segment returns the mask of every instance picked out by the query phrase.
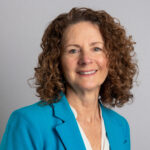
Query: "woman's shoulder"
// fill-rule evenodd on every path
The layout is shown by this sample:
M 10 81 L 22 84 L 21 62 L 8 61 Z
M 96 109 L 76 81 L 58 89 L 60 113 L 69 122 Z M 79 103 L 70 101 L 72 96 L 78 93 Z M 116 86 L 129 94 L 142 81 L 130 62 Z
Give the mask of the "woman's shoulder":
M 23 107 L 20 108 L 13 111 L 10 116 L 9 121 L 9 122 L 13 122 L 17 120 L 22 121 L 31 122 L 29 123 L 34 122 L 39 122 L 39 123 L 43 121 L 48 121 L 47 117 L 48 119 L 51 115 L 52 117 L 52 110 L 50 105 L 44 105 L 40 103 L 42 102 L 37 102 L 35 103 L 34 104 Z
M 44 113 L 51 110 L 51 106 L 47 104 L 45 104 L 40 101 L 39 101 L 35 103 L 27 106 L 22 107 L 13 111 L 13 113 L 14 113 L 28 114 L 28 112 L 31 116 L 31 112 L 33 114 L 41 113 Z
M 130 145 L 130 128 L 128 122 L 125 117 L 124 117 L 115 111 L 109 108 L 107 108 L 103 106 L 101 107 L 102 109 L 102 113 L 105 124 L 106 129 L 109 133 L 110 131 L 110 134 L 117 136 L 119 136 L 117 137 L 124 140 L 124 143 L 127 143 L 128 140 L 128 145 Z
M 37 112 L 35 113 L 40 112 L 43 111 L 41 112 L 48 110 L 49 110 L 50 106 L 51 105 L 45 104 L 44 103 L 44 102 L 39 101 L 30 105 L 25 106 L 18 109 L 14 110 L 14 112 L 26 113 L 30 113 L 33 112 L 31 113 Z
M 101 106 L 104 117 L 111 121 L 112 122 L 119 125 L 120 126 L 129 126 L 127 119 L 123 116 L 114 110 L 103 106 L 102 107 Z
M 53 115 L 52 109 L 50 105 L 41 105 L 40 101 L 31 105 L 20 108 L 12 112 L 8 120 L 5 131 L 3 136 L 2 141 L 0 145 L 0 149 L 12 149 L 13 146 L 15 150 L 16 149 L 33 149 L 36 147 L 33 148 L 33 145 L 38 147 L 38 149 L 43 149 L 43 138 L 46 139 L 50 139 L 54 137 L 53 130 L 53 128 L 57 122 L 57 120 L 53 117 L 52 113 Z M 49 140 L 46 141 L 49 142 Z

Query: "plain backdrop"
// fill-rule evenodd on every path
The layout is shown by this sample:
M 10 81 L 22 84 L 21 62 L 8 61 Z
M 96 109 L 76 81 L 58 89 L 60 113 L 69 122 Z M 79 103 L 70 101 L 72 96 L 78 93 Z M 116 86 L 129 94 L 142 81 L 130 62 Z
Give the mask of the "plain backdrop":
M 135 86 L 132 90 L 135 96 L 133 103 L 120 109 L 114 109 L 128 119 L 130 125 L 131 135 L 131 142 L 132 150 L 148 150 L 150 145 L 150 116 L 149 118 L 150 111 L 149 107 L 150 107 L 150 69 L 150 20 L 149 16 L 150 12 L 150 0 L 87 0 L 16 0 L 0 0 L 0 141 L 4 132 L 7 121 L 12 111 L 21 107 L 37 102 L 40 99 L 34 95 L 36 95 L 35 89 L 29 87 L 26 80 L 33 76 L 34 72 L 34 68 L 37 64 L 37 58 L 41 50 L 40 45 L 42 36 L 45 29 L 51 20 L 55 18 L 58 14 L 69 11 L 73 7 L 89 7 L 98 10 L 105 10 L 113 16 L 119 18 L 120 22 L 126 28 L 128 35 L 132 33 L 133 39 L 137 42 L 135 49 L 137 56 L 139 68 L 139 76 L 138 78 L 139 86 Z

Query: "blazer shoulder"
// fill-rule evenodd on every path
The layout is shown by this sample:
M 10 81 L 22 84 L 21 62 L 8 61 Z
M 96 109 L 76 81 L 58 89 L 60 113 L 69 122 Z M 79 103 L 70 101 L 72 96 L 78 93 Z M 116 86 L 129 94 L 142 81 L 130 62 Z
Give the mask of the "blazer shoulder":
M 12 112 L 12 113 L 9 118 L 0 146 L 0 149 L 16 149 L 14 150 L 23 149 L 38 149 L 36 150 L 43 149 L 43 144 L 44 146 L 43 139 L 44 138 L 49 137 L 47 138 L 52 138 L 52 136 L 51 135 L 53 126 L 55 123 L 52 116 L 52 110 L 50 106 L 51 105 L 40 105 L 40 103 L 39 102 L 29 106 L 23 107 Z M 49 131 L 50 134 L 48 135 L 47 131 Z
M 29 123 L 34 122 L 32 123 L 36 122 L 40 122 L 39 123 L 43 121 L 47 121 L 48 119 L 46 118 L 50 118 L 51 115 L 52 117 L 52 109 L 50 105 L 43 105 L 39 102 L 38 102 L 36 103 L 35 103 L 31 105 L 20 108 L 12 112 L 11 116 L 10 114 L 9 122 L 12 122 L 17 119 L 18 120 L 23 120 L 27 122 L 31 122 Z
M 115 111 L 111 109 L 107 108 L 103 106 L 102 107 L 102 114 L 104 119 L 106 130 L 107 132 L 108 130 L 111 135 L 112 136 L 110 137 L 114 137 L 112 135 L 114 135 L 114 136 L 119 138 L 117 139 L 123 140 L 124 145 L 125 143 L 126 149 L 130 149 L 130 130 L 128 122 L 125 117 L 124 117 Z M 111 139 L 115 140 L 113 138 Z M 118 142 L 117 140 L 116 143 Z
M 128 124 L 128 122 L 126 118 L 114 110 L 113 110 L 109 108 L 104 107 L 106 106 L 102 106 L 102 109 L 105 114 L 107 114 L 108 117 L 109 115 L 109 119 L 113 120 L 111 121 L 116 121 L 122 123 Z
M 130 129 L 129 124 L 126 118 L 114 110 L 107 108 L 104 106 L 102 106 L 102 110 L 103 114 L 105 117 L 106 118 L 111 122 L 119 127 L 120 127 L 120 130 L 121 128 L 126 136 L 127 131 L 128 132 L 130 132 Z

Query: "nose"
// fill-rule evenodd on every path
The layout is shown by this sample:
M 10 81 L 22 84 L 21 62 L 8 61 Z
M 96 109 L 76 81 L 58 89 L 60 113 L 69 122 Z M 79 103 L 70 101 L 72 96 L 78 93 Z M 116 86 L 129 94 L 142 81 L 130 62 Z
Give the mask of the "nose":
M 81 65 L 87 65 L 92 63 L 92 58 L 90 54 L 88 53 L 90 52 L 81 52 L 79 58 L 78 64 Z

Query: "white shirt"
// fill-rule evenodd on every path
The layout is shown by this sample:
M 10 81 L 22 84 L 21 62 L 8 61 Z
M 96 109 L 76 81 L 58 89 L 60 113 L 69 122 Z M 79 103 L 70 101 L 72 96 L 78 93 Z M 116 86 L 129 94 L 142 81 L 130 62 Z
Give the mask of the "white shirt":
M 100 110 L 102 125 L 102 134 L 101 138 L 102 136 L 101 141 L 101 149 L 99 150 L 109 150 L 109 143 L 107 138 L 106 133 L 104 122 L 102 115 L 101 108 Z M 82 137 L 86 148 L 86 150 L 92 150 L 92 149 L 91 145 L 86 136 L 82 128 L 76 119 L 80 132 Z M 77 113 L 75 109 L 71 106 L 72 111 L 74 114 L 75 118 L 77 118 Z

